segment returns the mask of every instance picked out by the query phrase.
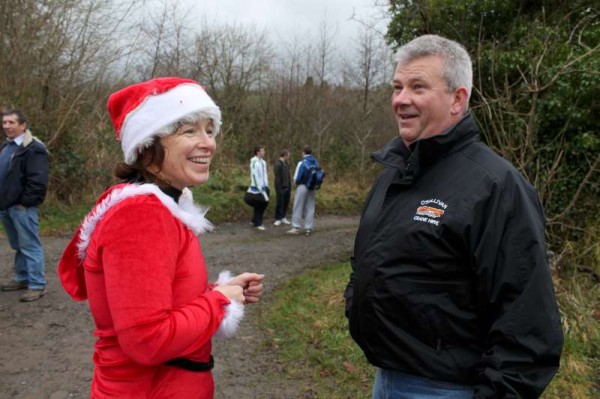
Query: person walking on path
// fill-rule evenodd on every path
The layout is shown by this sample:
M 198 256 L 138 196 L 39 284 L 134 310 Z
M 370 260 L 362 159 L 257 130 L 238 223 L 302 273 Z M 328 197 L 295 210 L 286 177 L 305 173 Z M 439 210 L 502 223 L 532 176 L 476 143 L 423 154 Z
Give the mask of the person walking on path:
M 274 225 L 279 226 L 282 224 L 288 225 L 291 223 L 286 219 L 286 215 L 291 195 L 291 179 L 289 161 L 289 151 L 285 149 L 280 152 L 280 158 L 275 162 L 273 170 L 274 170 L 274 182 L 276 194 L 276 199 L 275 220 Z
M 434 35 L 424 35 L 398 48 L 391 101 L 400 134 L 372 157 L 384 167 L 367 198 L 355 240 L 352 270 L 345 295 L 350 334 L 377 369 L 372 399 L 395 398 L 477 398 L 538 398 L 558 370 L 563 340 L 560 317 L 547 257 L 544 232 L 545 216 L 535 189 L 512 165 L 478 140 L 479 129 L 468 107 L 472 84 L 472 64 L 468 53 L 459 43 Z
M 46 294 L 46 287 L 44 251 L 39 236 L 38 206 L 42 204 L 47 192 L 49 173 L 48 153 L 45 146 L 39 139 L 35 138 L 27 127 L 27 119 L 23 112 L 17 109 L 3 111 L 2 122 L 3 130 L 7 138 L 0 148 L 0 217 L 10 245 L 15 252 L 14 262 L 15 279 L 1 286 L 2 291 L 26 290 L 20 298 L 20 302 L 31 302 L 39 299 Z
M 124 162 L 116 164 L 115 175 L 121 182 L 105 191 L 80 226 L 61 257 L 58 273 L 63 287 L 74 300 L 87 300 L 95 323 L 94 372 L 91 387 L 91 398 L 153 398 L 212 399 L 214 395 L 212 344 L 213 336 L 231 337 L 235 333 L 244 313 L 244 304 L 258 302 L 262 291 L 263 274 L 243 273 L 235 277 L 224 271 L 214 285 L 208 283 L 206 266 L 198 235 L 211 230 L 213 225 L 204 217 L 206 210 L 195 205 L 189 188 L 207 182 L 209 169 L 216 150 L 215 138 L 221 125 L 221 112 L 200 84 L 192 80 L 172 77 L 154 79 L 123 88 L 109 97 L 108 110 L 124 155 Z
M 306 184 L 309 174 L 310 167 L 318 167 L 318 162 L 312 154 L 312 150 L 310 146 L 304 144 L 302 152 L 304 158 L 297 164 L 294 175 L 294 180 L 297 186 L 294 198 L 292 220 L 291 224 L 292 228 L 286 232 L 289 234 L 296 235 L 302 234 L 302 223 L 304 220 L 304 234 L 310 236 L 313 231 L 314 215 L 316 204 L 316 190 L 309 190 Z
M 258 202 L 253 205 L 253 212 L 252 223 L 254 228 L 260 231 L 264 231 L 263 220 L 264 213 L 269 203 L 269 183 L 267 169 L 267 164 L 264 159 L 265 155 L 265 148 L 262 146 L 256 146 L 254 149 L 254 155 L 250 162 L 250 176 L 251 182 L 248 191 L 255 194 L 259 193 L 263 195 L 265 199 L 265 201 Z

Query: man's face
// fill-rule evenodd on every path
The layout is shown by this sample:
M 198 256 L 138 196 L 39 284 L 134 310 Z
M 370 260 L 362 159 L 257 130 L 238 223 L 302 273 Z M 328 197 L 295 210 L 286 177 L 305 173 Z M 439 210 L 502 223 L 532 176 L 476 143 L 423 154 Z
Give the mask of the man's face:
M 449 91 L 446 83 L 442 77 L 443 59 L 437 56 L 425 56 L 397 66 L 393 80 L 392 108 L 399 128 L 399 134 L 407 146 L 418 140 L 439 134 L 460 120 L 463 105 L 457 105 L 456 91 Z
M 18 120 L 17 115 L 7 115 L 2 118 L 3 128 L 4 132 L 8 138 L 12 140 L 21 135 L 25 132 L 26 128 L 26 123 L 20 124 Z
M 256 155 L 260 158 L 263 159 L 265 155 L 265 149 L 263 148 L 261 148 L 257 153 Z

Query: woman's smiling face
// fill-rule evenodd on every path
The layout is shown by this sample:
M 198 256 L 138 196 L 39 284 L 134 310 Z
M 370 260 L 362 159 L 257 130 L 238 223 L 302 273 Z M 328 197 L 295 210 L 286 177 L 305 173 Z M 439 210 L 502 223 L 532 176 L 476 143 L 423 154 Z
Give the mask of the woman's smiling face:
M 216 143 L 213 134 L 213 122 L 209 119 L 202 119 L 197 122 L 184 124 L 171 135 L 161 138 L 160 142 L 164 148 L 165 156 L 160 170 L 157 174 L 162 180 L 167 182 L 172 186 L 181 190 L 186 187 L 191 187 L 206 182 L 209 177 L 209 168 L 211 160 L 216 150 Z

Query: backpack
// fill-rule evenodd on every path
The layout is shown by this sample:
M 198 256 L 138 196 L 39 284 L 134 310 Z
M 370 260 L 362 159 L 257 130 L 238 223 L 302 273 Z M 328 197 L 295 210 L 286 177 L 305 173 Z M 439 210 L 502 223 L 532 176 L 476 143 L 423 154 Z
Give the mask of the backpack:
M 322 184 L 323 180 L 325 176 L 325 172 L 316 164 L 308 165 L 308 163 L 305 163 L 307 170 L 304 177 L 304 183 L 309 190 L 319 190 Z

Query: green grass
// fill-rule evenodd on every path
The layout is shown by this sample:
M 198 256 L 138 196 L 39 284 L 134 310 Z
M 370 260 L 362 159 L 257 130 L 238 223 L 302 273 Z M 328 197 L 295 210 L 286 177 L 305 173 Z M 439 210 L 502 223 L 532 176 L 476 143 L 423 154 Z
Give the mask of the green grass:
M 77 229 L 83 218 L 90 210 L 95 201 L 90 200 L 85 203 L 69 206 L 55 203 L 54 201 L 39 206 L 40 231 L 42 235 L 67 235 L 72 233 Z
M 294 378 L 304 381 L 306 385 L 306 391 L 311 392 L 314 398 L 369 398 L 374 370 L 366 361 L 360 351 L 349 337 L 344 312 L 343 290 L 349 275 L 349 264 L 343 263 L 318 270 L 310 270 L 284 284 L 274 294 L 266 312 L 262 313 L 264 327 L 268 338 L 265 344 L 280 357 L 285 364 L 286 373 Z
M 589 275 L 583 274 L 581 275 L 573 275 L 561 280 L 555 280 L 565 336 L 565 343 L 561 360 L 561 366 L 556 376 L 547 389 L 543 398 L 548 399 L 560 398 L 581 399 L 596 398 L 600 397 L 600 285 L 592 280 Z
M 262 316 L 268 339 L 266 343 L 277 355 L 288 373 L 297 379 L 308 382 L 311 393 L 318 398 L 369 398 L 374 371 L 364 358 L 361 351 L 352 341 L 347 330 L 347 322 L 344 316 L 344 303 L 342 295 L 351 269 L 347 262 L 320 269 L 309 271 L 291 280 L 277 289 Z M 559 371 L 543 395 L 543 399 L 584 399 L 600 397 L 600 285 L 594 284 L 586 274 L 556 281 L 565 335 L 565 345 Z
M 219 223 L 246 220 L 251 218 L 252 209 L 243 202 L 243 196 L 248 187 L 249 178 L 247 172 L 241 167 L 229 167 L 227 171 L 217 170 L 212 173 L 208 182 L 193 189 L 195 203 L 210 207 L 206 217 L 214 223 Z M 40 229 L 42 235 L 59 235 L 72 233 L 79 225 L 84 216 L 88 213 L 95 202 L 97 198 L 79 198 L 80 203 L 73 205 L 66 205 L 54 199 L 50 199 L 40 207 Z M 367 192 L 366 188 L 359 188 L 353 183 L 327 181 L 318 192 L 317 207 L 317 214 L 331 214 L 352 215 L 359 214 Z M 274 211 L 275 194 L 273 184 L 271 184 L 271 201 L 265 215 L 270 218 Z
M 226 173 L 222 172 L 211 173 L 209 182 L 193 189 L 195 199 L 198 203 L 211 207 L 206 217 L 214 223 L 243 220 L 251 217 L 252 209 L 243 202 L 243 196 L 248 187 L 249 178 L 246 172 L 242 170 L 232 170 Z M 330 181 L 323 184 L 317 195 L 317 214 L 355 215 L 360 213 L 367 192 L 366 188 L 359 188 L 352 184 L 344 182 L 334 182 Z M 274 185 L 271 183 L 271 200 L 265 214 L 267 216 L 272 216 L 275 205 L 275 196 Z M 290 212 L 293 202 L 294 188 L 290 205 Z

